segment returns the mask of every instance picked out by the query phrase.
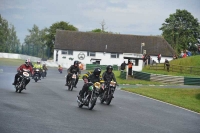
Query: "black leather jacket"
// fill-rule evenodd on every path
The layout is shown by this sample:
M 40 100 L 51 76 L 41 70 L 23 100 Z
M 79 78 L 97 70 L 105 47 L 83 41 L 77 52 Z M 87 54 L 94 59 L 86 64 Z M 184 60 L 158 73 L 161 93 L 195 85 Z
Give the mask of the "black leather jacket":
M 79 68 L 80 67 L 76 67 L 73 65 L 72 64 L 68 70 L 68 72 L 78 74 L 82 73 L 81 72 Z

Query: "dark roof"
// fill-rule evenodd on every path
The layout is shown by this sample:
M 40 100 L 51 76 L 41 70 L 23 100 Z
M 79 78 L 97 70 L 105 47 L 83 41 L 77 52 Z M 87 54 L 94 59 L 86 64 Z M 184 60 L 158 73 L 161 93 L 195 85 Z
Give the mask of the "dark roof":
M 85 32 L 72 31 L 62 30 L 56 30 L 55 46 L 54 49 L 69 50 L 83 51 L 98 52 L 121 53 L 140 53 L 141 51 L 141 43 L 145 43 L 145 47 L 144 45 L 142 49 L 146 51 L 147 54 L 152 55 L 158 55 L 160 52 L 162 56 L 172 56 L 174 53 L 174 51 L 165 39 L 155 36 L 144 36 L 134 35 L 114 34 L 103 33 Z M 106 50 L 106 46 L 107 44 L 107 48 Z

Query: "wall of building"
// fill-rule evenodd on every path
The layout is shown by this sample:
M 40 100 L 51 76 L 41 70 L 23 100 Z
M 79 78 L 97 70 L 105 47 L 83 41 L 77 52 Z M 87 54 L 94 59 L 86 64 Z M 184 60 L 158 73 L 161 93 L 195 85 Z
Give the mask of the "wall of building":
M 87 51 L 73 51 L 73 55 L 68 55 L 62 54 L 62 51 L 60 50 L 58 50 L 58 61 L 56 61 L 56 54 L 57 50 L 54 50 L 54 62 L 58 62 L 56 63 L 63 65 L 61 66 L 66 66 L 68 67 L 73 64 L 73 63 L 75 60 L 79 61 L 84 64 L 93 64 L 94 60 L 90 60 L 93 59 L 101 59 L 100 64 L 101 65 L 116 65 L 120 66 L 123 61 L 123 54 L 121 54 L 120 53 L 119 58 L 111 58 L 111 57 L 110 53 L 98 52 L 96 52 L 96 56 L 95 57 L 91 56 L 87 56 Z M 82 60 L 78 58 L 80 53 L 85 55 L 85 58 Z M 74 60 L 70 60 L 71 57 Z M 63 58 L 64 57 L 66 58 Z

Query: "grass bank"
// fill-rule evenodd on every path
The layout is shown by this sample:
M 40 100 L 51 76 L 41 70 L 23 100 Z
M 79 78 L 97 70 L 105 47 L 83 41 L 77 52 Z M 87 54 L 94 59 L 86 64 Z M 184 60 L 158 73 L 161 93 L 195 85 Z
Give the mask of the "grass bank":
M 144 87 L 141 87 L 137 88 L 124 88 L 121 90 L 125 90 L 134 93 L 142 95 L 153 98 L 159 100 L 175 105 L 191 110 L 196 112 L 200 113 L 200 89 L 187 89 L 167 88 L 149 87 L 148 88 Z
M 4 58 L 0 58 L 0 65 L 3 66 L 18 66 L 24 63 L 26 61 L 19 59 L 12 59 Z

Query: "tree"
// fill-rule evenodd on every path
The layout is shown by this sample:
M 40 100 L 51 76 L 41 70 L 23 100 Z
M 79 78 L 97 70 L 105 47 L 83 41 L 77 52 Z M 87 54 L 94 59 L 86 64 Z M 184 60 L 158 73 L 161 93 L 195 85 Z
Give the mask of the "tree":
M 0 14 L 0 50 L 1 52 L 5 52 L 6 50 L 6 44 L 7 38 L 9 34 L 8 21 L 2 18 Z
M 48 47 L 49 48 L 51 53 L 50 54 L 51 57 L 53 54 L 53 52 L 55 41 L 56 30 L 58 29 L 63 30 L 78 31 L 78 29 L 72 25 L 69 24 L 69 23 L 62 21 L 60 22 L 59 22 L 52 24 L 48 30 L 48 33 L 45 38 L 46 38 L 46 42 Z
M 172 47 L 174 49 L 178 52 L 179 52 L 182 50 L 184 50 L 189 49 L 189 48 L 198 42 L 198 38 L 200 38 L 200 28 L 199 23 L 197 18 L 194 18 L 194 17 L 191 13 L 186 10 L 183 10 L 177 9 L 175 14 L 170 14 L 169 18 L 167 18 L 160 29 L 161 30 L 163 31 L 162 35 L 165 39 Z M 191 51 L 194 48 L 192 47 Z
M 47 29 L 46 28 L 41 30 L 40 30 L 38 26 L 34 24 L 32 29 L 28 29 L 28 30 L 30 34 L 25 37 L 26 52 L 29 56 L 30 55 L 41 57 L 44 57 L 44 50 L 46 45 L 46 41 L 45 38 L 47 33 Z
M 0 51 L 3 52 L 14 53 L 18 53 L 20 48 L 20 43 L 19 39 L 18 39 L 16 34 L 15 27 L 11 24 L 9 25 L 7 20 L 3 19 L 0 14 Z

